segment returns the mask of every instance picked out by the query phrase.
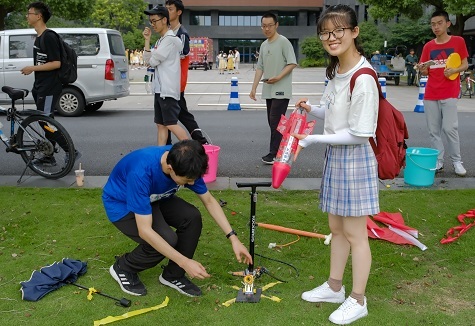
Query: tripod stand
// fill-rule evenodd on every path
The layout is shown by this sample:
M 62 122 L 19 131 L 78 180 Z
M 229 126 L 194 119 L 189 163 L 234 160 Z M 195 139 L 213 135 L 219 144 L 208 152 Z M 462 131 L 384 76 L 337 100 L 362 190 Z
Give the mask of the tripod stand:
M 250 195 L 251 197 L 250 220 L 250 239 L 249 252 L 252 258 L 252 262 L 248 264 L 248 269 L 244 273 L 244 290 L 240 289 L 237 296 L 236 301 L 237 302 L 255 303 L 259 302 L 261 297 L 262 289 L 257 289 L 255 294 L 253 290 L 254 284 L 254 279 L 258 276 L 257 272 L 254 268 L 254 257 L 255 237 L 256 219 L 257 187 L 271 187 L 271 182 L 242 183 L 237 182 L 236 184 L 238 188 L 251 187 L 251 191 Z

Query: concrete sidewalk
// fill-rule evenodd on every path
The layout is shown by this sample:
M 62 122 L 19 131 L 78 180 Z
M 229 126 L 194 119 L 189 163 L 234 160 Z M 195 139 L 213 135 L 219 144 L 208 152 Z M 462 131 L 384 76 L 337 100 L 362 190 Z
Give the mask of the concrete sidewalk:
M 433 186 L 427 187 L 416 187 L 405 184 L 403 178 L 398 178 L 388 181 L 382 181 L 380 184 L 380 190 L 443 190 L 466 189 L 475 189 L 475 178 L 467 178 L 457 177 L 455 178 L 435 178 Z M 53 180 L 47 179 L 39 176 L 25 175 L 22 179 L 21 183 L 17 185 L 18 176 L 0 176 L 0 186 L 34 187 L 39 188 L 71 188 L 80 189 L 76 185 L 74 175 L 69 175 L 61 179 Z M 242 182 L 246 183 L 255 182 L 271 182 L 270 178 L 238 178 L 218 177 L 216 181 L 211 183 L 207 184 L 209 190 L 224 190 L 228 189 L 235 190 L 244 190 L 248 192 L 249 188 L 236 188 L 236 182 Z M 287 178 L 280 189 L 293 190 L 319 190 L 321 178 Z M 84 188 L 102 188 L 107 181 L 108 176 L 87 176 L 86 174 L 85 179 Z M 261 187 L 258 191 L 266 191 L 271 190 L 276 191 L 272 187 L 266 188 Z

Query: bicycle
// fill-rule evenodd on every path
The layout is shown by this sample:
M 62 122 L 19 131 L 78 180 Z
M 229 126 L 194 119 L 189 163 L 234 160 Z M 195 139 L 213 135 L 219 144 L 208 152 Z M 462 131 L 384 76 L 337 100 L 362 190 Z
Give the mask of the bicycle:
M 23 99 L 28 95 L 29 91 L 25 89 L 18 89 L 7 86 L 3 86 L 1 90 L 11 98 L 11 107 L 7 109 L 0 106 L 0 111 L 6 114 L 7 121 L 10 121 L 10 138 L 3 134 L 1 138 L 6 147 L 6 152 L 19 153 L 26 165 L 20 177 L 17 182 L 19 184 L 28 167 L 38 175 L 50 179 L 58 179 L 64 177 L 71 171 L 75 161 L 75 148 L 72 139 L 64 127 L 50 115 L 38 110 L 24 110 L 18 111 L 15 105 L 15 100 Z M 18 125 L 16 132 L 15 131 L 15 125 Z
M 464 73 L 461 73 L 461 87 L 459 99 L 463 96 L 469 96 L 470 98 L 475 95 L 475 91 L 474 86 L 475 80 L 470 77 L 471 75 L 469 71 L 465 71 Z

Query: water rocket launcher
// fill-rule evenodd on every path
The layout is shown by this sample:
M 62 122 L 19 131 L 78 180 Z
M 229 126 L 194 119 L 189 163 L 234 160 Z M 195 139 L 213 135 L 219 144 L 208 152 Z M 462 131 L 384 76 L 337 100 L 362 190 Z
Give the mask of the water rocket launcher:
M 312 132 L 315 125 L 315 119 L 307 123 L 306 118 L 306 111 L 302 108 L 296 108 L 291 114 L 288 119 L 282 114 L 277 130 L 283 135 L 276 158 L 273 165 L 272 172 L 272 185 L 275 189 L 279 188 L 290 172 L 292 163 L 298 144 L 298 140 L 290 134 L 304 134 L 308 135 Z

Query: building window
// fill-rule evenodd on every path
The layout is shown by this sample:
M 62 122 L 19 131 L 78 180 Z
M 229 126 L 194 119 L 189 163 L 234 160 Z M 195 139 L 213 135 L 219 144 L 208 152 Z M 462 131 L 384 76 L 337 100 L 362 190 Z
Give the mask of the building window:
M 260 26 L 261 15 L 248 14 L 244 13 L 233 13 L 227 12 L 219 15 L 219 25 L 222 26 Z
M 206 12 L 207 13 L 199 12 L 191 12 L 190 15 L 190 25 L 207 26 L 211 26 L 211 17 L 210 13 Z
M 219 26 L 260 26 L 261 22 L 262 14 L 251 13 L 233 12 L 224 12 L 219 14 Z M 294 13 L 279 13 L 278 16 L 279 25 L 284 26 L 297 26 L 297 15 Z
M 297 24 L 297 15 L 296 15 L 292 13 L 280 13 L 278 17 L 279 25 L 282 26 L 296 26 Z

